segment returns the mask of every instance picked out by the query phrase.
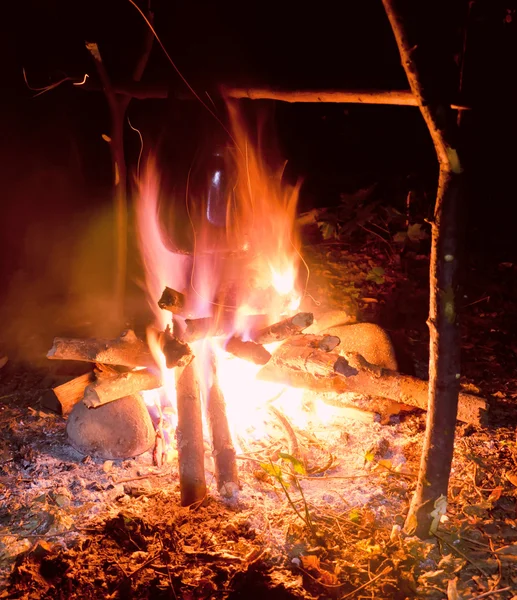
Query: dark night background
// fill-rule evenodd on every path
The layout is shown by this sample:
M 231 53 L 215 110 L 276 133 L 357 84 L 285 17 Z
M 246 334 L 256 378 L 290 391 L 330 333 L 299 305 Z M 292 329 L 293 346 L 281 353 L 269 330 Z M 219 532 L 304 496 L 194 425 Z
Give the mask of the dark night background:
M 23 338 L 38 354 L 52 337 L 84 321 L 84 332 L 96 328 L 89 315 L 105 311 L 104 300 L 112 290 L 110 167 L 109 148 L 100 135 L 109 132 L 109 114 L 103 93 L 77 89 L 67 83 L 36 98 L 23 81 L 22 66 L 32 87 L 43 87 L 65 76 L 97 75 L 84 41 L 97 41 L 112 79 L 127 79 L 146 26 L 128 0 L 92 1 L 36 0 L 13 3 L 5 14 L 0 123 L 1 194 L 2 332 L 6 345 Z M 394 39 L 380 0 L 357 2 L 177 2 L 153 1 L 156 28 L 177 66 L 200 95 L 206 90 L 215 99 L 217 84 L 264 85 L 305 89 L 346 88 L 407 89 Z M 299 105 L 275 104 L 274 121 L 282 154 L 289 162 L 289 177 L 304 177 L 300 206 L 302 210 L 339 203 L 339 195 L 379 181 L 386 190 L 388 204 L 396 204 L 415 181 L 432 192 L 437 170 L 433 148 L 419 111 L 411 107 L 340 105 Z M 463 122 L 462 148 L 470 179 L 466 213 L 468 253 L 482 253 L 490 260 L 513 260 L 516 211 L 514 176 L 517 153 L 516 80 L 517 32 L 515 0 L 476 0 L 471 7 L 462 101 L 475 107 Z M 222 137 L 218 126 L 197 102 L 170 100 L 132 100 L 128 113 L 134 125 L 143 131 L 146 147 L 159 146 L 164 177 L 171 189 L 183 179 L 193 158 L 206 141 Z M 436 85 L 457 87 L 458 71 L 454 57 L 460 54 L 469 1 L 421 2 L 427 14 L 420 24 L 423 44 L 434 44 L 439 72 Z M 185 92 L 184 86 L 156 43 L 143 81 L 164 83 L 176 92 Z M 138 139 L 127 129 L 128 165 L 133 171 L 138 153 Z M 253 112 L 263 105 L 271 109 L 274 103 L 245 101 Z

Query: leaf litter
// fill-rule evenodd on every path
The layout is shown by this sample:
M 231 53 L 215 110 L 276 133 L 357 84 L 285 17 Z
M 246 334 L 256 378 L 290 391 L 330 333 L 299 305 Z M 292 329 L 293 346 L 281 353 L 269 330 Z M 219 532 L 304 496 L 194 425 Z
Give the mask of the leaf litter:
M 10 361 L 0 372 L 0 431 L 0 569 L 4 578 L 0 598 L 247 598 L 272 596 L 276 598 L 513 598 L 517 581 L 517 447 L 514 427 L 507 426 L 515 412 L 516 385 L 507 368 L 516 366 L 505 350 L 510 336 L 507 295 L 497 306 L 497 281 L 477 278 L 469 294 L 490 294 L 491 331 L 479 326 L 489 311 L 482 301 L 471 305 L 463 316 L 462 331 L 467 344 L 462 384 L 494 400 L 493 423 L 489 431 L 458 424 L 447 513 L 432 540 L 423 541 L 403 535 L 403 522 L 416 481 L 426 416 L 416 411 L 393 418 L 389 424 L 368 423 L 342 418 L 329 427 L 294 430 L 304 461 L 290 453 L 288 436 L 278 423 L 273 442 L 263 443 L 238 456 L 242 487 L 238 500 L 232 503 L 218 499 L 208 462 L 209 497 L 201 507 L 180 508 L 178 478 L 174 464 L 158 470 L 149 454 L 130 460 L 104 462 L 83 457 L 67 445 L 63 419 L 39 409 L 38 399 L 48 386 L 46 378 L 21 374 Z M 428 336 L 424 322 L 411 304 L 422 302 L 425 315 L 427 273 L 416 254 L 403 265 L 379 241 L 360 248 L 324 244 L 307 249 L 306 256 L 311 269 L 310 298 L 325 298 L 327 307 L 385 326 L 395 341 L 404 334 L 406 352 L 412 356 L 415 373 L 426 364 Z M 13 393 L 9 383 L 14 377 L 20 382 Z

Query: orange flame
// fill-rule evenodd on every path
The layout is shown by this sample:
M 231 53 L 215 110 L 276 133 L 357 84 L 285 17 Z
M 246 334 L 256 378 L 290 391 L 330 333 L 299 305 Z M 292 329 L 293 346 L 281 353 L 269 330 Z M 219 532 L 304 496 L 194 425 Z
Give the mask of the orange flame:
M 274 175 L 260 157 L 260 146 L 255 150 L 249 142 L 243 122 L 234 105 L 229 105 L 231 128 L 236 147 L 230 149 L 227 157 L 228 167 L 234 170 L 235 182 L 227 194 L 224 239 L 221 244 L 221 228 L 215 228 L 206 218 L 210 198 L 188 198 L 190 225 L 193 229 L 195 244 L 193 256 L 177 253 L 166 244 L 159 217 L 159 180 L 155 160 L 149 160 L 140 183 L 137 207 L 138 237 L 145 270 L 147 295 L 156 317 L 155 327 L 162 331 L 170 322 L 170 313 L 160 310 L 156 303 L 166 285 L 184 293 L 190 298 L 189 309 L 195 317 L 233 314 L 235 332 L 245 336 L 245 315 L 266 314 L 271 324 L 297 309 L 301 292 L 295 288 L 299 263 L 299 240 L 293 231 L 299 186 L 291 187 L 282 184 L 282 173 Z M 259 367 L 228 355 L 223 349 L 225 339 L 220 341 L 220 348 L 216 349 L 218 381 L 225 396 L 230 423 L 236 442 L 237 436 L 245 438 L 248 434 L 255 436 L 264 434 L 263 424 L 267 419 L 267 402 L 277 397 L 300 410 L 301 392 L 290 390 L 286 392 L 285 387 L 255 380 Z M 166 369 L 156 333 L 149 329 L 148 341 L 162 372 L 162 379 L 170 404 L 175 406 L 175 384 L 173 371 Z M 201 370 L 205 370 L 203 344 L 197 344 L 195 350 Z M 149 402 L 155 402 L 155 396 L 150 395 Z

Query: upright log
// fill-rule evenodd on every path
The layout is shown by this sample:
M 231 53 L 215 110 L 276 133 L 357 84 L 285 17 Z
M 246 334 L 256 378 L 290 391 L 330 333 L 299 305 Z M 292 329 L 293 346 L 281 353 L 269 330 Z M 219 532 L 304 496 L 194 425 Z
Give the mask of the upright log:
M 176 369 L 176 383 L 178 422 L 176 434 L 178 453 L 181 506 L 188 506 L 202 502 L 206 495 L 206 486 L 204 466 L 204 446 L 202 422 L 202 413 L 199 382 L 197 377 L 195 361 L 191 361 L 186 367 Z
M 212 381 L 208 391 L 207 404 L 207 411 L 208 423 L 212 442 L 216 481 L 219 493 L 224 497 L 231 498 L 235 496 L 239 489 L 239 481 L 236 460 L 236 454 L 230 432 L 226 410 L 226 405 L 223 394 L 218 383 L 214 359 L 212 359 Z
M 424 62 L 418 58 L 426 50 L 420 39 L 410 39 L 414 33 L 408 26 L 409 22 L 428 29 L 430 16 L 427 11 L 437 10 L 436 4 L 428 3 L 425 11 L 416 3 L 405 0 L 382 0 L 393 31 L 406 75 L 433 141 L 440 169 L 432 232 L 432 243 L 430 267 L 430 307 L 428 324 L 430 332 L 429 397 L 426 429 L 417 488 L 412 500 L 405 526 L 406 532 L 424 538 L 434 533 L 445 510 L 453 452 L 460 377 L 460 354 L 456 299 L 458 291 L 458 231 L 457 214 L 463 188 L 462 169 L 456 146 L 451 139 L 457 130 L 446 92 L 437 88 L 437 83 L 444 78 L 439 77 L 439 67 L 434 59 L 434 73 L 426 71 Z M 438 47 L 427 48 L 428 56 L 435 58 Z M 420 19 L 425 14 L 426 23 Z M 433 39 L 439 40 L 437 32 Z

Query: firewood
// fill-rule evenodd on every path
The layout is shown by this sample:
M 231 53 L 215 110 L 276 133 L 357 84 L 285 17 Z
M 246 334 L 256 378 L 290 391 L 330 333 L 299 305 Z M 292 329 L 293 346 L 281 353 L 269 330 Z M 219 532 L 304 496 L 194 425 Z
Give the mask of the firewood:
M 95 408 L 123 397 L 132 395 L 143 390 L 149 390 L 157 388 L 162 385 L 161 378 L 154 373 L 146 369 L 121 373 L 117 371 L 100 366 L 96 371 L 96 380 L 85 388 L 83 402 L 89 408 Z
M 252 341 L 244 341 L 240 338 L 235 336 L 230 338 L 226 344 L 225 349 L 227 352 L 235 356 L 259 365 L 264 365 L 271 359 L 271 354 L 262 346 Z
M 192 361 L 193 357 L 190 347 L 185 343 L 173 336 L 169 327 L 159 336 L 161 348 L 166 360 L 166 367 L 170 369 L 177 366 L 182 367 L 187 366 Z
M 197 377 L 195 361 L 191 361 L 187 366 L 176 370 L 176 385 L 178 420 L 176 434 L 178 453 L 181 505 L 188 506 L 203 501 L 206 495 L 206 486 L 204 466 L 204 444 L 202 422 L 202 416 L 199 381 Z
M 180 314 L 185 306 L 185 296 L 181 293 L 166 286 L 158 302 L 158 305 L 161 309 L 170 311 L 174 314 Z
M 207 412 L 208 422 L 212 444 L 215 467 L 215 474 L 218 491 L 223 497 L 231 497 L 235 495 L 239 488 L 239 481 L 236 460 L 236 454 L 230 432 L 228 422 L 226 411 L 226 405 L 223 394 L 219 386 L 215 369 L 215 363 L 212 361 L 212 384 L 209 389 L 207 401 Z
M 43 395 L 41 402 L 42 406 L 54 411 L 65 417 L 69 414 L 76 403 L 82 400 L 86 388 L 94 379 L 94 373 L 86 373 L 52 389 Z
M 405 375 L 370 364 L 361 356 L 355 353 L 348 353 L 346 357 L 333 353 L 325 353 L 318 349 L 310 348 L 296 337 L 279 347 L 273 354 L 268 364 L 262 368 L 258 375 L 259 379 L 281 382 L 292 386 L 321 391 L 352 392 L 389 399 L 426 410 L 428 399 L 428 382 L 411 376 Z M 461 393 L 459 399 L 458 420 L 476 425 L 486 425 L 488 405 L 482 398 L 468 394 Z
M 257 343 L 262 344 L 266 344 L 284 340 L 288 338 L 299 334 L 313 323 L 314 318 L 312 313 L 306 312 L 302 312 L 264 328 L 252 331 L 250 338 Z
M 222 321 L 212 317 L 201 317 L 203 318 L 187 319 L 185 320 L 186 328 L 183 334 L 182 339 L 188 342 L 194 341 L 208 337 L 216 337 L 231 333 Z
M 218 337 L 226 335 L 232 335 L 237 329 L 243 332 L 264 327 L 268 320 L 267 315 L 250 315 L 243 317 L 237 317 L 234 312 L 229 312 L 217 317 L 206 317 L 190 319 L 185 319 L 186 328 L 182 338 L 185 342 L 190 342 L 209 337 Z
M 68 360 L 92 362 L 131 367 L 155 367 L 156 363 L 146 343 L 137 337 L 132 330 L 126 330 L 119 338 L 111 339 L 88 338 L 84 339 L 66 338 L 56 337 L 51 348 L 47 354 L 47 358 L 55 360 Z

